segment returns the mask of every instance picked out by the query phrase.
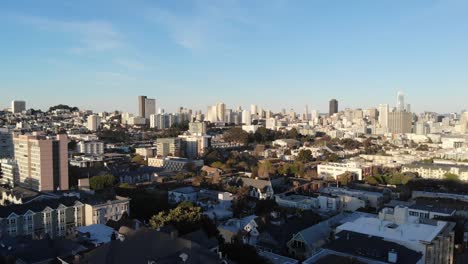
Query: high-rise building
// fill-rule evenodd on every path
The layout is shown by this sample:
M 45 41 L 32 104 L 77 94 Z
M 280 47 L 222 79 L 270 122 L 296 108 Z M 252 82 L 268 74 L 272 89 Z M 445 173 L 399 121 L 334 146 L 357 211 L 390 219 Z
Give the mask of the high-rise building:
M 139 110 L 139 116 L 141 117 L 145 117 L 146 110 L 145 108 L 146 104 L 146 100 L 147 96 L 138 96 Z
M 395 111 L 393 112 L 389 112 L 388 117 L 388 132 L 391 133 L 398 134 L 407 133 L 411 133 L 412 131 L 412 113 L 404 111 Z
M 24 101 L 19 100 L 15 100 L 11 102 L 11 109 L 12 113 L 20 113 L 25 110 L 26 110 L 26 102 Z
M 11 131 L 7 128 L 0 128 L 0 158 L 12 158 L 13 156 L 13 136 L 12 131 Z
M 467 112 L 463 112 L 461 115 L 459 125 L 459 132 L 463 134 L 466 133 L 468 133 L 468 110 Z
M 153 115 L 155 114 L 151 115 L 150 116 L 150 128 L 163 129 L 165 129 L 169 127 L 169 124 L 168 115 L 164 114 L 159 114 Z
M 338 113 L 338 101 L 335 99 L 331 99 L 329 103 L 329 114 L 330 116 L 336 113 Z
M 385 129 L 388 128 L 388 123 L 389 105 L 387 104 L 380 104 L 379 107 L 378 112 L 379 110 L 379 116 L 378 120 L 381 127 Z
M 397 111 L 402 112 L 405 110 L 405 106 L 404 93 L 401 91 L 399 91 L 397 95 L 397 107 L 396 105 Z
M 215 105 L 211 105 L 213 106 L 208 106 L 206 117 L 206 121 L 213 123 L 217 122 L 217 106 Z
M 158 138 L 157 141 L 157 155 L 160 156 L 174 156 L 179 157 L 181 154 L 181 139 L 179 138 Z
M 305 108 L 302 120 L 304 121 L 308 121 L 310 117 L 309 116 L 309 112 L 308 105 L 306 105 Z
M 144 116 L 141 117 L 146 117 L 144 118 L 149 119 L 151 115 L 156 113 L 156 101 L 155 99 L 145 98 L 144 105 Z
M 257 115 L 258 108 L 257 105 L 252 104 L 250 107 L 250 114 L 253 115 Z
M 378 115 L 378 110 L 375 108 L 368 108 L 366 112 L 366 116 L 371 120 L 376 120 Z
M 18 169 L 18 184 L 34 190 L 41 191 L 68 190 L 69 186 L 68 169 L 68 138 L 66 134 L 60 134 L 54 137 L 48 137 L 38 134 L 31 135 L 15 135 L 13 139 L 14 143 L 14 154 Z
M 242 115 L 242 123 L 245 125 L 251 125 L 252 121 L 251 123 L 251 115 L 250 111 L 246 110 L 243 110 Z
M 96 131 L 98 130 L 100 125 L 101 119 L 99 116 L 95 115 L 89 115 L 87 119 L 87 126 L 88 130 L 92 131 Z
M 216 106 L 216 118 L 218 122 L 225 122 L 226 106 L 224 103 L 218 103 Z

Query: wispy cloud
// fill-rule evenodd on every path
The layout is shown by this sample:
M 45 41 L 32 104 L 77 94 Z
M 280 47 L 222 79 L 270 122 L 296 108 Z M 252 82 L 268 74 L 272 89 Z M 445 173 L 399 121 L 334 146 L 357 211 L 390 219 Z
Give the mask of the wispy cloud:
M 126 68 L 130 70 L 137 70 L 139 71 L 148 69 L 146 68 L 148 67 L 144 64 L 140 62 L 126 59 L 118 58 L 117 58 L 113 60 L 114 63 L 118 65 Z
M 176 13 L 168 9 L 158 8 L 150 8 L 146 13 L 145 18 L 149 21 L 163 26 L 167 31 L 175 43 L 187 49 L 194 51 L 211 48 L 212 44 L 220 44 L 225 36 L 232 32 L 233 28 L 244 25 L 254 26 L 255 24 L 246 9 L 233 0 L 229 1 L 208 0 L 200 1 L 191 1 L 191 12 L 187 14 Z
M 51 19 L 42 17 L 23 15 L 15 15 L 14 17 L 21 22 L 25 24 L 30 25 L 40 30 L 56 32 L 69 35 L 69 37 L 73 39 L 77 42 L 77 46 L 70 47 L 70 51 L 74 53 L 82 53 L 90 51 L 106 51 L 116 49 L 125 45 L 122 39 L 122 35 L 118 32 L 110 22 L 96 20 L 86 21 L 70 21 Z
M 121 84 L 125 82 L 134 81 L 137 79 L 133 77 L 123 73 L 106 71 L 99 71 L 101 72 L 96 72 L 94 78 L 95 76 L 96 83 L 106 85 L 117 85 Z

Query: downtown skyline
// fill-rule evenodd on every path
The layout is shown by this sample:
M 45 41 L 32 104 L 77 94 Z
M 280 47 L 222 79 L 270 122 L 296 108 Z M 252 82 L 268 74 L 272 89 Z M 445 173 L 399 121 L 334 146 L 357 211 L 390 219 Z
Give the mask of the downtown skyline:
M 302 1 L 292 4 L 286 1 L 227 1 L 148 2 L 138 1 L 129 8 L 126 1 L 74 2 L 45 1 L 40 4 L 29 1 L 2 3 L 0 28 L 6 41 L 0 42 L 0 54 L 4 60 L 0 67 L 1 92 L 0 108 L 7 108 L 12 100 L 26 100 L 29 107 L 45 110 L 49 107 L 61 103 L 97 111 L 120 110 L 137 114 L 136 96 L 144 94 L 157 100 L 157 106 L 171 112 L 182 106 L 206 112 L 206 107 L 217 102 L 223 102 L 230 108 L 255 104 L 274 111 L 292 108 L 301 113 L 307 104 L 310 110 L 327 112 L 329 99 L 336 98 L 340 103 L 340 109 L 377 107 L 381 104 L 395 105 L 395 94 L 402 89 L 410 100 L 414 112 L 433 111 L 441 113 L 458 112 L 466 108 L 468 55 L 464 48 L 468 42 L 464 29 L 468 22 L 463 12 L 468 4 L 461 1 L 391 1 L 348 3 L 341 1 Z

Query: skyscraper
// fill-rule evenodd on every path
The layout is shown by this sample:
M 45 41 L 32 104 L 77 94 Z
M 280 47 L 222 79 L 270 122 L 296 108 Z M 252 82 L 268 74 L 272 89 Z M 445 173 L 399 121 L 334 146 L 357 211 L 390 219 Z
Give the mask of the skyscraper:
M 139 116 L 141 117 L 145 117 L 146 110 L 145 109 L 145 103 L 147 96 L 138 96 L 139 110 Z
M 252 115 L 257 115 L 258 108 L 257 110 L 257 105 L 253 105 L 253 103 L 250 108 L 251 108 L 250 113 Z
M 144 116 L 141 116 L 149 119 L 151 115 L 156 113 L 156 101 L 155 99 L 145 98 L 144 103 Z
M 60 134 L 54 137 L 47 137 L 40 134 L 34 134 L 32 135 L 15 135 L 13 139 L 14 143 L 14 155 L 17 162 L 18 170 L 18 176 L 19 184 L 31 189 L 39 191 L 43 191 L 68 190 L 69 186 L 68 169 L 68 138 L 66 134 Z
M 218 103 L 216 106 L 216 111 L 217 121 L 221 122 L 225 122 L 226 105 L 223 103 Z
M 309 113 L 308 104 L 307 106 L 306 104 L 304 113 L 303 117 L 303 121 L 308 121 L 309 119 Z
M 378 120 L 381 127 L 386 129 L 387 127 L 388 129 L 388 123 L 389 105 L 387 104 L 380 104 L 379 107 L 378 112 L 379 110 L 379 116 Z
M 401 112 L 405 111 L 405 110 L 404 93 L 401 91 L 399 91 L 397 95 L 397 107 L 396 105 L 397 111 Z
M 25 110 L 26 110 L 26 103 L 25 101 L 15 100 L 11 102 L 11 109 L 12 113 L 20 113 Z
M 0 158 L 12 158 L 13 156 L 13 134 L 11 130 L 7 128 L 0 128 Z
M 245 125 L 251 125 L 251 115 L 250 111 L 247 110 L 243 110 L 242 115 L 242 123 Z
M 336 113 L 338 113 L 338 101 L 335 99 L 331 99 L 329 103 L 329 114 L 330 116 Z
M 99 127 L 101 121 L 101 118 L 99 116 L 95 115 L 89 115 L 87 119 L 87 126 L 88 130 L 92 131 L 96 131 L 100 128 Z
M 391 133 L 398 134 L 407 133 L 411 133 L 412 131 L 412 113 L 404 111 L 396 111 L 394 112 L 390 112 L 388 115 L 388 132 Z

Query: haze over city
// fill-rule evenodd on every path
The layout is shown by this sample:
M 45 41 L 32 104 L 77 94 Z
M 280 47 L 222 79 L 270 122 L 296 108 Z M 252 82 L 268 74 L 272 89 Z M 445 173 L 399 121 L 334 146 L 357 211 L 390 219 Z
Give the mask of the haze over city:
M 61 102 L 98 111 L 120 110 L 136 113 L 137 107 L 129 99 L 143 93 L 157 99 L 159 106 L 173 112 L 180 106 L 201 110 L 220 100 L 233 107 L 257 104 L 275 111 L 293 108 L 300 112 L 306 104 L 312 109 L 327 112 L 328 99 L 337 98 L 343 108 L 368 108 L 383 103 L 394 104 L 396 91 L 402 90 L 412 99 L 414 111 L 458 112 L 467 108 L 468 82 L 466 73 L 468 69 L 467 2 L 458 0 L 380 1 L 206 1 L 132 1 L 131 5 L 126 1 L 11 1 L 2 3 L 0 14 L 0 29 L 2 33 L 0 74 L 2 95 L 0 107 L 7 107 L 12 99 L 27 100 L 30 107 L 44 109 Z

